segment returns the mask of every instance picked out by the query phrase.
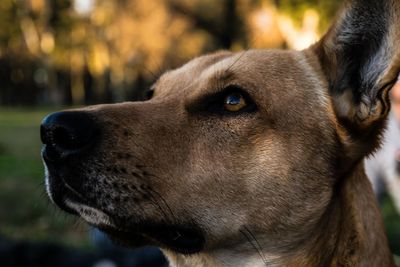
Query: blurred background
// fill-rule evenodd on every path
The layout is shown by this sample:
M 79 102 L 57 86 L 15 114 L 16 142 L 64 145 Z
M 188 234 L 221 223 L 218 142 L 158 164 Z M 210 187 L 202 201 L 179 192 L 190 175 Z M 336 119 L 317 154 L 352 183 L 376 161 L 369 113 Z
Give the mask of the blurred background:
M 164 71 L 178 66 L 190 59 L 201 54 L 221 49 L 239 50 L 251 48 L 282 48 L 303 49 L 317 40 L 332 20 L 341 2 L 336 0 L 114 0 L 0 0 L 0 257 L 11 246 L 30 246 L 34 244 L 55 244 L 61 248 L 67 248 L 74 252 L 96 253 L 86 226 L 78 220 L 59 211 L 48 200 L 44 192 L 43 169 L 40 157 L 39 123 L 47 113 L 72 106 L 138 100 L 143 98 L 144 91 Z M 393 252 L 400 255 L 400 219 L 389 197 L 383 196 L 382 201 L 382 211 Z

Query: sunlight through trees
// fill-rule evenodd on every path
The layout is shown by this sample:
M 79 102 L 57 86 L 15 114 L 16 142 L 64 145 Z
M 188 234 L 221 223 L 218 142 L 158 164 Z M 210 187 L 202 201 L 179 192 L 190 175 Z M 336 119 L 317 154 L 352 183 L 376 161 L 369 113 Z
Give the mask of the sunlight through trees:
M 225 0 L 221 1 L 201 0 L 92 0 L 88 1 L 76 0 L 1 0 L 0 5 L 0 61 L 0 105 L 51 105 L 88 104 L 140 99 L 142 90 L 149 86 L 163 71 L 173 68 L 198 55 L 220 49 L 239 50 L 253 48 L 284 48 L 303 49 L 315 41 L 331 19 L 341 1 L 327 0 L 323 1 L 313 0 Z

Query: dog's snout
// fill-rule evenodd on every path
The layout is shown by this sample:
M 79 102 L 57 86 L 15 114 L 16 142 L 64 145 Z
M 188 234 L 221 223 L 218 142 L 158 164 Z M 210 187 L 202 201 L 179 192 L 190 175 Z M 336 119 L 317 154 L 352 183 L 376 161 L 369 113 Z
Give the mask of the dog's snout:
M 98 127 L 92 116 L 84 112 L 73 111 L 71 112 L 59 112 L 48 115 L 42 122 L 41 127 L 41 139 L 46 148 L 44 152 L 45 159 L 54 160 L 60 159 L 68 155 L 78 153 L 90 146 L 95 141 L 98 134 Z

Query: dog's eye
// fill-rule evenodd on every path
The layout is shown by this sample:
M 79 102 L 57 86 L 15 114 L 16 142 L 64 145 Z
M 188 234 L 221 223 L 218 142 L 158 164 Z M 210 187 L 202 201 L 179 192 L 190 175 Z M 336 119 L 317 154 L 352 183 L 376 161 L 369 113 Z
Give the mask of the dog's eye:
M 234 85 L 230 85 L 221 90 L 221 91 L 214 94 L 206 95 L 194 102 L 191 102 L 187 107 L 188 111 L 202 113 L 206 112 L 211 115 L 229 116 L 233 116 L 250 113 L 257 111 L 257 107 L 255 103 L 250 96 L 245 90 L 238 86 Z
M 232 112 L 236 112 L 241 110 L 247 106 L 247 103 L 244 97 L 239 93 L 232 93 L 228 95 L 227 95 L 225 99 L 224 100 L 224 108 L 228 111 Z

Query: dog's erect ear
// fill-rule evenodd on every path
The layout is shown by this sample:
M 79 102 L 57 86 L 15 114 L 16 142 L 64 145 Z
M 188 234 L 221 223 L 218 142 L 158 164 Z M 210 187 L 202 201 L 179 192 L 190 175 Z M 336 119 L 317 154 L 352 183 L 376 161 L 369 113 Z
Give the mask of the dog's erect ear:
M 399 73 L 400 65 L 400 0 L 356 0 L 345 2 L 343 11 L 334 24 L 323 38 L 312 48 L 317 54 L 324 72 L 328 80 L 330 93 L 332 97 L 335 111 L 340 123 L 354 141 L 377 139 L 371 135 L 377 136 L 390 109 L 389 92 L 396 81 Z M 364 151 L 356 154 L 369 153 L 368 148 Z

